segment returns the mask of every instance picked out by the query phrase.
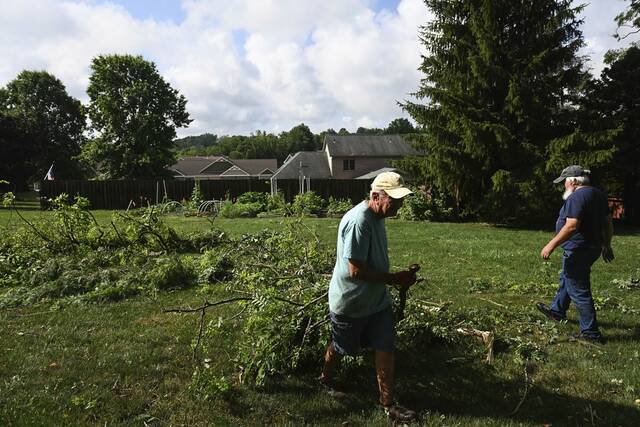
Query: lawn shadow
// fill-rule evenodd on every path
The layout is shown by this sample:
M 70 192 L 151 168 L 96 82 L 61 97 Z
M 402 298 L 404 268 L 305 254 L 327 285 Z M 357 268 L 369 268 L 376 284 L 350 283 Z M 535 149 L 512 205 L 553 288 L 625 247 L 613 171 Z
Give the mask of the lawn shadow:
M 469 417 L 505 424 L 510 423 L 572 425 L 639 425 L 631 420 L 640 420 L 640 412 L 635 408 L 603 400 L 584 398 L 553 390 L 572 388 L 566 381 L 552 385 L 536 382 L 536 364 L 527 367 L 529 381 L 526 385 L 523 366 L 522 375 L 507 379 L 496 367 L 483 361 L 483 350 L 472 344 L 451 344 L 435 341 L 421 348 L 414 347 L 398 351 L 396 359 L 396 396 L 400 403 L 418 412 L 422 418 L 437 416 Z M 310 368 L 296 375 L 271 379 L 265 388 L 253 390 L 242 388 L 225 399 L 228 410 L 233 416 L 249 420 L 260 420 L 281 424 L 283 417 L 293 423 L 332 425 L 338 422 L 349 423 L 380 416 L 372 351 L 366 351 L 358 362 L 349 361 L 340 369 L 337 379 L 346 395 L 334 396 L 316 382 L 317 373 Z M 632 339 L 637 339 L 640 332 L 639 327 Z
M 522 377 L 511 380 L 505 380 L 494 367 L 483 362 L 481 358 L 469 359 L 469 353 L 459 353 L 461 349 L 435 343 L 432 347 L 420 352 L 425 356 L 419 357 L 405 353 L 397 356 L 397 386 L 399 398 L 408 406 L 424 414 L 435 412 L 446 415 L 455 415 L 539 424 L 582 425 L 593 423 L 603 425 L 633 425 L 632 419 L 640 421 L 640 412 L 635 408 L 601 400 L 591 400 L 553 391 L 552 388 L 529 381 L 529 385 L 525 386 L 524 367 Z M 535 366 L 530 366 L 527 371 L 530 378 L 535 376 Z M 526 389 L 526 397 L 522 399 Z

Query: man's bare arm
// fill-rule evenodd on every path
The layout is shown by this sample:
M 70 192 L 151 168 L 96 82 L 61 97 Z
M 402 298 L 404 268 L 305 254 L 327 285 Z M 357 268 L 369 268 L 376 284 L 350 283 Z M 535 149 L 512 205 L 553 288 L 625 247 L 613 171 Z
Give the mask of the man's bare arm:
M 541 251 L 541 256 L 544 260 L 549 259 L 551 254 L 556 248 L 570 238 L 579 228 L 580 222 L 577 218 L 566 218 L 565 224 L 562 228 L 545 246 Z
M 374 283 L 395 284 L 407 287 L 412 285 L 416 280 L 415 273 L 409 271 L 409 270 L 392 273 L 384 272 L 377 270 L 364 261 L 353 259 L 350 258 L 348 262 L 349 274 L 350 278 Z

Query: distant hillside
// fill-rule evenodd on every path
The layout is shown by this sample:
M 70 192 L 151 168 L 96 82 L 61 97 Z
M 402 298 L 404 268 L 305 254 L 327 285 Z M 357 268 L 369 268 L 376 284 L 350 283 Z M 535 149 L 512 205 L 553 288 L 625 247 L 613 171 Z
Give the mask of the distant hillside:
M 184 150 L 190 148 L 205 148 L 210 147 L 217 144 L 218 140 L 217 135 L 207 133 L 195 136 L 190 136 L 174 140 L 174 145 L 175 149 L 179 151 Z

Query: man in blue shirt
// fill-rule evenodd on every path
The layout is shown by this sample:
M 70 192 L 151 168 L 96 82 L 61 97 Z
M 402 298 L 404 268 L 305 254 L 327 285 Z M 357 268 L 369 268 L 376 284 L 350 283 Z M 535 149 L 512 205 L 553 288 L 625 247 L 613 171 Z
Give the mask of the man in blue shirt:
M 329 304 L 332 329 L 332 341 L 325 354 L 325 362 L 319 380 L 332 389 L 332 377 L 342 355 L 357 355 L 362 347 L 372 347 L 375 352 L 375 364 L 381 404 L 387 413 L 395 421 L 406 422 L 415 419 L 415 412 L 395 404 L 393 399 L 395 323 L 387 284 L 408 288 L 416 282 L 415 272 L 409 270 L 390 273 L 384 218 L 395 216 L 402 205 L 404 197 L 412 193 L 404 184 L 402 177 L 395 172 L 383 172 L 376 177 L 371 186 L 370 198 L 360 203 L 345 214 L 340 223 L 338 231 L 336 261 L 329 289 Z
M 580 316 L 580 332 L 575 338 L 592 341 L 599 341 L 601 337 L 597 322 L 594 304 L 591 292 L 590 273 L 592 264 L 601 256 L 605 262 L 611 262 L 614 257 L 611 245 L 613 230 L 612 221 L 606 195 L 601 191 L 590 185 L 589 175 L 590 171 L 578 165 L 573 165 L 564 169 L 554 183 L 564 182 L 565 191 L 563 195 L 565 202 L 560 211 L 556 224 L 556 234 L 541 251 L 541 257 L 547 261 L 556 247 L 560 246 L 564 249 L 559 289 L 550 306 L 538 302 L 536 307 L 549 318 L 558 321 L 566 319 L 566 312 L 572 300 L 575 304 Z

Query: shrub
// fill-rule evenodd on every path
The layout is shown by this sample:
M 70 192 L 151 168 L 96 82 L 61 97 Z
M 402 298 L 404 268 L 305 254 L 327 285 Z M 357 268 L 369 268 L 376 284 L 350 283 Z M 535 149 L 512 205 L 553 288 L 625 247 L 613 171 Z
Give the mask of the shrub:
M 294 201 L 292 205 L 292 211 L 297 215 L 318 215 L 322 213 L 324 206 L 324 200 L 313 191 L 308 192 L 303 194 L 299 194 L 295 196 Z
M 268 206 L 268 198 L 271 196 L 267 193 L 259 192 L 246 192 L 239 196 L 236 200 L 236 204 L 246 204 L 253 205 L 259 209 L 257 213 L 267 210 Z
M 222 205 L 219 212 L 219 216 L 226 218 L 252 217 L 256 217 L 258 213 L 262 212 L 261 205 L 259 202 L 253 203 L 233 203 L 230 201 L 225 201 Z
M 445 199 L 436 195 L 431 192 L 427 192 L 415 187 L 411 190 L 415 193 L 405 197 L 403 205 L 398 212 L 398 216 L 402 219 L 417 221 L 442 221 L 451 220 L 455 218 L 453 207 L 450 207 Z
M 280 212 L 284 213 L 290 210 L 289 204 L 285 201 L 284 196 L 281 191 L 276 193 L 277 194 L 272 194 L 268 195 L 267 200 L 267 210 L 273 212 L 280 213 Z
M 328 201 L 327 208 L 327 215 L 343 215 L 350 210 L 354 206 L 350 199 L 336 199 L 330 196 Z

